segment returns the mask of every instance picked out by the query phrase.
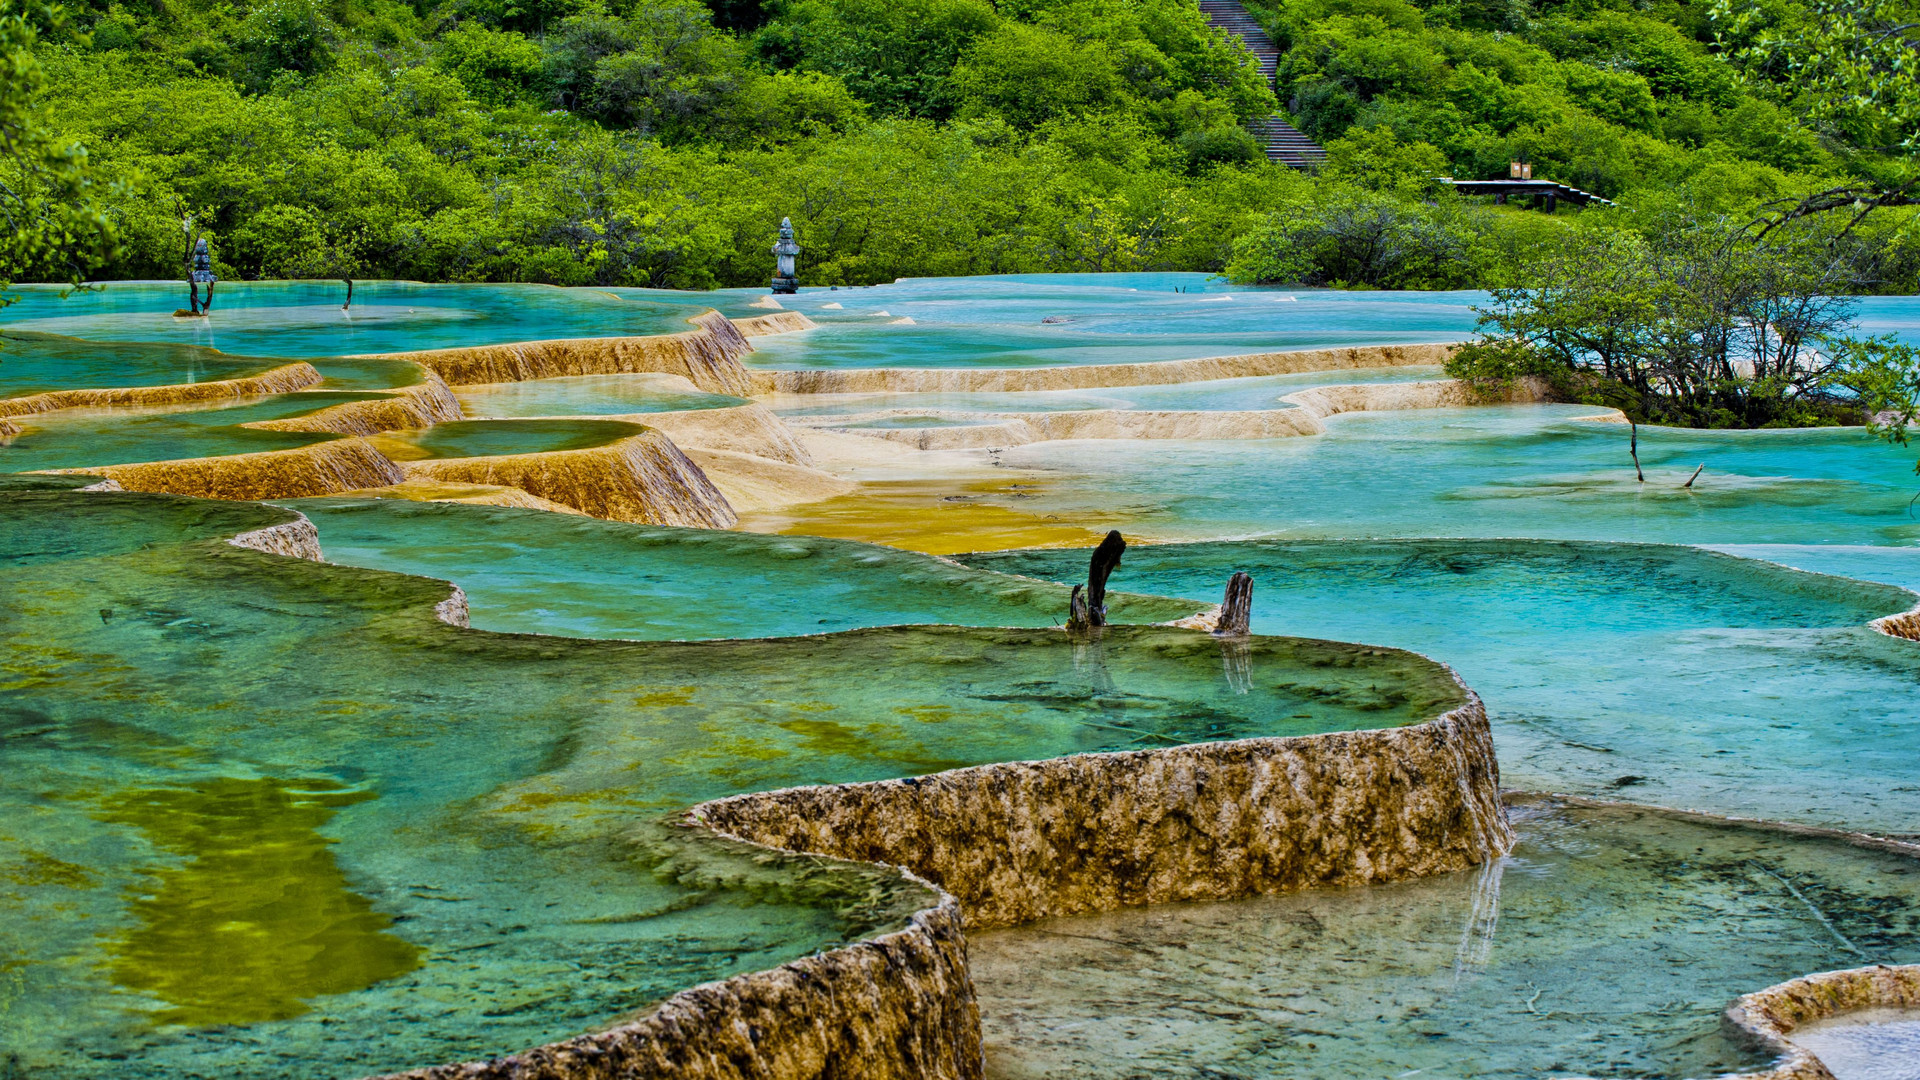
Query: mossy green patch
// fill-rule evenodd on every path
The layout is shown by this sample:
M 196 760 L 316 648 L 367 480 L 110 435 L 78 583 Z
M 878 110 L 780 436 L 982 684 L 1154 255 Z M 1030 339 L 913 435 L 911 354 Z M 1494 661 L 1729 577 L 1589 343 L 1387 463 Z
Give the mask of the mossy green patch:
M 155 1023 L 206 1026 L 281 1020 L 308 1012 L 307 998 L 361 989 L 418 967 L 422 950 L 388 931 L 391 920 L 353 891 L 320 830 L 340 808 L 375 796 L 331 781 L 292 783 L 274 779 L 217 778 L 187 787 L 135 790 L 111 798 L 100 815 L 108 821 L 136 826 L 158 850 L 185 858 L 154 870 L 155 887 L 133 897 L 129 905 L 139 924 L 109 945 L 111 977 L 119 986 L 152 994 L 166 1004 L 152 1015 Z

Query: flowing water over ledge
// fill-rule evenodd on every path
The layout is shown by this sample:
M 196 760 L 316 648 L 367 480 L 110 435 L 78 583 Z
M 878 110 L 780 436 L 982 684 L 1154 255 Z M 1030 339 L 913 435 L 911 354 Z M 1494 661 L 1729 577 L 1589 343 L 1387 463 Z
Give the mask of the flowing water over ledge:
M 1920 860 L 1817 837 L 1679 819 L 1653 811 L 1566 806 L 1540 799 L 1521 803 L 1512 815 L 1520 841 L 1509 857 L 1475 871 L 1364 889 L 1323 890 L 1207 905 L 1180 905 L 1052 920 L 970 938 L 986 1034 L 989 1076 L 1003 1079 L 1164 1077 L 1174 1080 L 1251 1076 L 1422 1076 L 1515 1080 L 1562 1075 L 1680 1080 L 1763 1066 L 1766 1060 L 1724 1034 L 1719 1018 L 1734 994 L 1807 971 L 1920 960 Z
M 338 1076 L 501 1053 L 582 1031 L 697 982 L 770 965 L 864 934 L 819 899 L 683 884 L 648 872 L 665 837 L 647 823 L 674 809 L 730 792 L 918 774 L 961 765 L 1090 751 L 1414 723 L 1460 704 L 1460 691 L 1444 668 L 1394 650 L 1281 639 L 1256 639 L 1237 681 L 1214 640 L 1174 628 L 1117 630 L 1091 648 L 1050 630 L 905 627 L 805 638 L 672 645 L 496 635 L 454 628 L 432 617 L 444 583 L 245 552 L 218 538 L 286 519 L 282 510 L 160 497 L 15 490 L 0 502 L 0 581 L 16 617 L 0 622 L 0 671 L 4 671 L 0 954 L 8 955 L 3 1052 L 31 1076 Z

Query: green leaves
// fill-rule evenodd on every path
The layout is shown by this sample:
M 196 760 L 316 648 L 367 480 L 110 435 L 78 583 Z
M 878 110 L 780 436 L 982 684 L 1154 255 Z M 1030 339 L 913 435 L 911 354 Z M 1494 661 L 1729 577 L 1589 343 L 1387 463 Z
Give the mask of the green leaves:
M 65 20 L 58 7 L 25 6 L 17 0 L 0 3 L 0 276 L 8 284 L 23 277 L 76 283 L 115 253 L 116 234 L 94 200 L 99 195 L 85 149 L 52 133 L 45 110 L 36 99 L 47 78 L 34 49 L 38 38 L 35 23 L 59 28 Z

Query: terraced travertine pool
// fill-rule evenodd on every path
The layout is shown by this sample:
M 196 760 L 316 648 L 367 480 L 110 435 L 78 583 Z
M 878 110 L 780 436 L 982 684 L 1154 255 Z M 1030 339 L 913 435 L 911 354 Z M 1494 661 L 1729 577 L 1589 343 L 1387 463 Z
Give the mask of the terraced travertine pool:
M 970 934 L 990 1076 L 1699 1076 L 1766 1064 L 1717 1020 L 1735 996 L 1812 971 L 1920 960 L 1920 863 L 1897 838 L 1920 838 L 1920 647 L 1866 626 L 1920 602 L 1911 454 L 1847 431 L 1716 433 L 1640 430 L 1648 482 L 1633 482 L 1621 429 L 1586 407 L 1448 406 L 1437 397 L 1327 417 L 1324 434 L 1222 439 L 1112 437 L 925 452 L 856 433 L 975 413 L 1286 411 L 1282 396 L 1333 384 L 1401 393 L 1441 377 L 1431 362 L 1064 390 L 813 395 L 754 391 L 779 419 L 672 429 L 674 442 L 744 508 L 735 531 L 627 523 L 557 512 L 498 485 L 239 500 L 76 490 L 96 478 L 35 472 L 298 447 L 361 435 L 243 428 L 422 384 L 415 364 L 350 354 L 678 331 L 706 305 L 745 319 L 756 295 L 362 283 L 347 317 L 331 283 L 225 286 L 212 320 L 172 320 L 177 285 L 118 284 L 62 300 L 36 290 L 4 314 L 0 395 L 209 382 L 309 359 L 324 381 L 286 395 L 33 413 L 0 457 L 0 877 L 0 1061 L 19 1076 L 351 1076 L 504 1054 L 605 1026 L 695 984 L 779 965 L 901 925 L 914 891 L 879 869 L 755 856 L 693 843 L 668 818 L 703 799 L 800 785 L 857 783 L 1009 760 L 1423 724 L 1466 700 L 1451 671 L 1485 699 L 1506 787 L 1593 799 L 1513 795 L 1514 850 L 1481 868 L 1412 881 L 1071 916 Z M 1473 296 L 1242 291 L 1176 275 L 904 283 L 785 299 L 819 329 L 755 338 L 746 370 L 1080 366 L 1458 339 L 1471 330 Z M 629 372 L 460 387 L 465 418 L 367 438 L 392 460 L 564 454 L 644 431 L 629 415 L 752 412 L 671 372 Z M 1110 526 L 1129 537 L 1107 635 L 1090 641 L 1057 629 L 1092 542 Z M 1206 609 L 1235 570 L 1254 576 L 1253 637 L 1244 647 L 1166 623 Z M 225 538 L 295 519 L 312 520 L 327 564 L 235 548 Z M 1882 298 L 1862 308 L 1866 329 L 1911 333 L 1920 303 Z M 454 584 L 464 591 L 470 629 L 435 617 Z

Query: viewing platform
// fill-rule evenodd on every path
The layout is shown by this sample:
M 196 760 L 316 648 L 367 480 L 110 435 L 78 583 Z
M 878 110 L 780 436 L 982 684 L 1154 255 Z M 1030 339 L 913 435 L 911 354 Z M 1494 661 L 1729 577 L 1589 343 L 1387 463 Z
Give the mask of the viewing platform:
M 1532 196 L 1535 201 L 1534 205 L 1551 213 L 1562 200 L 1582 206 L 1593 203 L 1610 206 L 1614 205 L 1611 201 L 1583 190 L 1549 180 L 1527 179 L 1457 180 L 1450 177 L 1437 178 L 1464 195 L 1494 196 L 1496 203 L 1504 204 L 1513 196 Z

